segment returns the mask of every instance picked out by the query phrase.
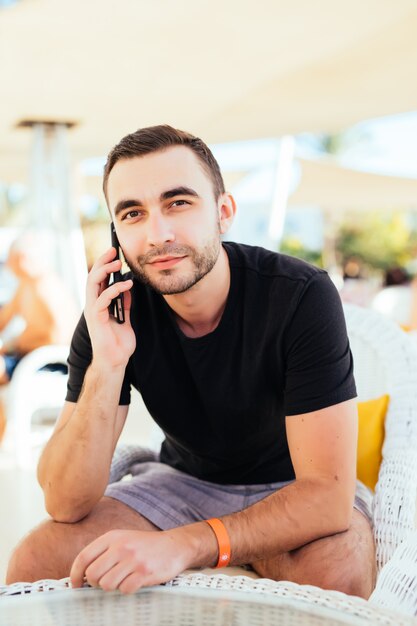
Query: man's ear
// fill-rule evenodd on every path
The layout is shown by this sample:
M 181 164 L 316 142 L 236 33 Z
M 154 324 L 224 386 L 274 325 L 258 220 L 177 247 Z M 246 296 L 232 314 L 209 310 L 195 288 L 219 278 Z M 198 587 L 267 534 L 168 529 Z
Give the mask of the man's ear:
M 220 230 L 220 234 L 225 234 L 230 228 L 233 222 L 236 212 L 236 205 L 235 201 L 233 197 L 230 193 L 226 192 L 219 197 L 218 204 L 218 210 Z

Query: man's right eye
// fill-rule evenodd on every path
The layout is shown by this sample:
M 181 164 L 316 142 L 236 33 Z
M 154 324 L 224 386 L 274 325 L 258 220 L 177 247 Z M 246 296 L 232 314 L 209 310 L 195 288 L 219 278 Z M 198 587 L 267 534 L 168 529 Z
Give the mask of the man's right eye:
M 131 210 L 123 215 L 122 220 L 130 220 L 140 216 L 140 212 L 137 210 Z

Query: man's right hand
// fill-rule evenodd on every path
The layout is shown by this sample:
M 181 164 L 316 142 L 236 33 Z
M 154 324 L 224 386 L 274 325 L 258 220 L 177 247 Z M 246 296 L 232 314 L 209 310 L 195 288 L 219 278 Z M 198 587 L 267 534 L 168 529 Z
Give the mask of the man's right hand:
M 112 368 L 125 367 L 136 346 L 136 338 L 130 322 L 131 295 L 130 290 L 133 284 L 131 279 L 108 285 L 110 274 L 121 269 L 121 263 L 119 259 L 114 260 L 117 251 L 112 247 L 94 263 L 87 280 L 86 297 L 86 304 L 84 313 L 92 345 L 93 355 L 93 363 L 99 363 L 101 368 Z M 119 324 L 109 312 L 109 309 L 112 299 L 124 292 L 125 323 Z

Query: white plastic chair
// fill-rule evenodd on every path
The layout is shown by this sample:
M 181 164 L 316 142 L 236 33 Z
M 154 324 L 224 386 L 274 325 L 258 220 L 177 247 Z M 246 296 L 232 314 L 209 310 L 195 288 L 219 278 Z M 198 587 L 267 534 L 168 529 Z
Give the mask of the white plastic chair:
M 67 375 L 61 372 L 45 371 L 40 369 L 49 364 L 61 364 L 66 365 L 69 352 L 69 347 L 65 345 L 50 345 L 38 348 L 27 354 L 18 364 L 15 369 L 11 380 L 5 388 L 4 398 L 7 422 L 4 444 L 6 450 L 13 450 L 16 457 L 16 464 L 20 467 L 30 466 L 32 457 L 32 425 L 35 414 L 38 421 L 55 421 L 62 407 L 66 393 Z

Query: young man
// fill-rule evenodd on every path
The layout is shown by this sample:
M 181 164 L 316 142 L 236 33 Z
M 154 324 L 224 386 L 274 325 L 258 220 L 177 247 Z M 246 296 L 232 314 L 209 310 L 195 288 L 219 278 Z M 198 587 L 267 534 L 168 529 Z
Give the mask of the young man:
M 9 565 L 8 582 L 71 575 L 74 586 L 80 586 L 85 578 L 90 584 L 126 592 L 166 581 L 188 568 L 232 564 L 250 564 L 262 576 L 311 584 L 369 597 L 374 583 L 374 549 L 368 504 L 355 491 L 357 420 L 352 361 L 339 297 L 326 273 L 300 261 L 258 248 L 220 241 L 234 220 L 235 202 L 225 190 L 217 163 L 203 141 L 165 125 L 140 130 L 122 139 L 109 155 L 104 174 L 104 191 L 120 243 L 133 275 L 108 287 L 109 274 L 121 268 L 113 247 L 95 263 L 88 277 L 85 311 L 74 336 L 69 360 L 70 374 L 67 400 L 53 435 L 41 457 L 38 474 L 52 521 L 45 522 L 18 546 Z M 128 412 L 130 384 L 139 389 L 150 412 L 166 434 L 159 456 L 137 465 L 133 479 L 107 486 L 112 456 Z M 112 299 L 123 292 L 127 322 L 119 325 L 108 312 Z

